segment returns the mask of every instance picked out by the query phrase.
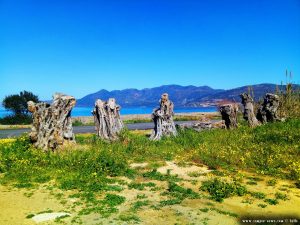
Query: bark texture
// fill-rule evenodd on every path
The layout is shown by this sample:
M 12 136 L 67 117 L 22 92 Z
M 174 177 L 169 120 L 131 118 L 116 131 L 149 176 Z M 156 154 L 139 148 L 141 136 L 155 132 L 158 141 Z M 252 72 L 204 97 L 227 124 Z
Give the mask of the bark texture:
M 249 94 L 245 93 L 244 93 L 240 95 L 240 96 L 242 100 L 243 108 L 244 106 L 243 118 L 247 121 L 249 126 L 251 127 L 255 127 L 259 125 L 261 125 L 255 116 L 253 102 L 254 102 L 252 98 Z
M 94 109 L 92 113 L 94 117 L 95 128 L 97 136 L 105 140 L 110 140 L 110 141 L 118 139 L 118 135 L 120 132 L 124 127 L 124 125 L 120 117 L 120 106 L 116 104 L 116 100 L 113 98 L 109 98 L 108 101 L 96 100 Z
M 277 114 L 277 110 L 279 106 L 279 96 L 275 95 L 276 94 L 267 93 L 264 98 L 264 100 L 262 104 L 259 108 L 257 114 L 257 118 L 261 123 L 265 123 L 270 122 L 279 121 L 280 119 Z
M 153 113 L 152 114 L 152 118 L 154 122 L 154 129 L 151 136 L 150 137 L 151 140 L 159 140 L 164 136 L 176 136 L 177 134 L 176 128 L 173 120 L 174 112 L 174 105 L 172 101 L 170 101 L 167 93 L 163 93 L 160 100 L 160 104 L 159 108 L 154 109 Z
M 237 128 L 237 116 L 238 108 L 236 104 L 222 104 L 219 109 L 223 120 L 225 121 L 225 125 L 227 129 Z
M 46 151 L 50 149 L 54 150 L 58 147 L 63 145 L 66 143 L 75 142 L 75 138 L 73 132 L 71 116 L 71 111 L 74 106 L 76 102 L 75 97 L 57 93 L 53 94 L 53 103 L 49 104 L 44 102 L 39 103 L 35 103 L 31 101 L 28 102 L 28 110 L 32 113 L 33 119 L 33 123 L 30 135 L 30 138 L 33 143 L 35 147 L 40 148 Z

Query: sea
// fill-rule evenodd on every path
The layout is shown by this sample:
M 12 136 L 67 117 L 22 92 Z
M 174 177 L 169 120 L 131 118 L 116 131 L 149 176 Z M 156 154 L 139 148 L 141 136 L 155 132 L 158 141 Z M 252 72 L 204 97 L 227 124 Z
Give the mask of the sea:
M 151 114 L 154 108 L 150 107 L 133 107 L 131 108 L 121 108 L 121 115 L 138 114 Z M 176 113 L 181 113 L 200 112 L 216 112 L 218 108 L 214 107 L 210 106 L 211 107 L 203 107 L 183 108 L 175 108 L 174 111 Z M 72 116 L 76 117 L 79 116 L 92 116 L 91 112 L 93 108 L 87 107 L 75 107 L 72 111 Z M 9 115 L 13 114 L 11 112 L 6 110 L 2 107 L 0 107 L 0 118 L 2 118 L 8 115 Z

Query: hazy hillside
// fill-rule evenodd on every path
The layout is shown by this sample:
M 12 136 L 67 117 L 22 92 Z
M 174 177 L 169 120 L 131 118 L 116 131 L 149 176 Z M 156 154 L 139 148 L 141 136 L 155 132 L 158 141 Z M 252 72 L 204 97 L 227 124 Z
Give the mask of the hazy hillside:
M 109 91 L 103 89 L 95 93 L 90 94 L 78 100 L 76 105 L 81 107 L 86 106 L 93 106 L 96 99 L 101 99 L 106 100 L 111 97 L 116 98 L 117 102 L 123 107 L 131 107 L 148 106 L 152 107 L 157 105 L 160 98 L 161 94 L 165 92 L 169 93 L 171 99 L 177 107 L 193 107 L 198 106 L 203 103 L 209 102 L 212 103 L 218 100 L 223 99 L 234 100 L 239 102 L 240 100 L 239 94 L 243 92 L 247 92 L 249 86 L 238 87 L 230 90 L 214 89 L 210 87 L 206 86 L 198 86 L 200 87 L 192 86 L 168 85 L 163 86 L 143 89 L 142 90 L 134 89 L 129 89 Z M 256 85 L 252 85 L 254 91 L 255 99 L 261 98 L 265 93 L 270 92 L 275 92 L 276 88 L 276 84 L 260 84 Z
M 159 100 L 162 93 L 167 92 L 172 100 L 176 106 L 185 106 L 189 102 L 195 101 L 200 98 L 206 96 L 216 94 L 224 90 L 213 89 L 207 86 L 202 86 L 198 87 L 194 86 L 167 85 L 166 85 L 158 87 L 142 89 L 142 90 L 135 89 L 115 90 L 110 92 L 106 90 L 100 90 L 100 91 L 86 96 L 82 98 L 77 101 L 77 106 L 89 106 L 94 105 L 95 100 L 99 98 L 105 100 L 111 97 L 116 98 L 118 103 L 124 107 L 146 106 L 150 106 L 152 107 L 157 105 Z

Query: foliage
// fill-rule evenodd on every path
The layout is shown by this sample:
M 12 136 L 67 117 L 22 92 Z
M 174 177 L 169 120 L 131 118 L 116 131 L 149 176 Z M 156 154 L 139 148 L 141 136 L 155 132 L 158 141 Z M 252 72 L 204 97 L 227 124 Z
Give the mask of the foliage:
M 145 136 L 124 131 L 121 135 L 119 140 L 113 143 L 108 143 L 100 140 L 94 135 L 77 135 L 76 140 L 78 144 L 74 147 L 55 153 L 51 152 L 45 153 L 32 147 L 27 137 L 20 137 L 14 142 L 0 144 L 0 171 L 5 172 L 4 181 L 13 180 L 19 183 L 31 183 L 46 182 L 53 179 L 57 181 L 59 186 L 64 189 L 94 190 L 101 191 L 107 187 L 106 183 L 112 182 L 105 176 L 115 176 L 124 175 L 130 177 L 135 176 L 135 172 L 128 166 L 129 162 L 159 162 L 166 160 L 174 160 L 178 162 L 193 161 L 203 163 L 212 168 L 232 169 L 237 168 L 255 171 L 261 174 L 268 174 L 296 180 L 300 179 L 300 165 L 298 161 L 299 157 L 300 119 L 293 119 L 283 122 L 270 123 L 253 129 L 242 126 L 237 129 L 229 131 L 225 130 L 215 130 L 199 133 L 192 130 L 181 131 L 177 137 L 171 138 L 166 138 L 156 142 L 150 141 Z M 174 175 L 162 174 L 155 169 L 141 174 L 146 179 L 165 181 L 176 182 L 182 180 Z
M 214 178 L 203 182 L 201 188 L 202 191 L 206 191 L 210 193 L 212 199 L 216 200 L 214 201 L 222 202 L 224 198 L 228 198 L 228 197 L 236 195 L 241 196 L 245 195 L 247 192 L 247 188 L 238 183 L 234 182 L 229 183 L 218 178 Z
M 300 173 L 299 154 L 300 144 L 299 146 L 300 134 L 298 131 L 300 128 L 300 119 L 289 119 L 288 121 L 282 122 L 269 123 L 265 125 L 254 128 L 254 129 L 242 126 L 237 129 L 228 131 L 220 130 L 214 130 L 210 132 L 203 132 L 197 137 L 198 141 L 198 158 L 193 154 L 191 159 L 197 161 L 199 160 L 212 168 L 219 168 L 228 169 L 234 167 L 234 168 L 245 169 L 255 171 L 260 174 L 265 174 L 287 178 L 296 180 L 300 178 Z
M 147 187 L 154 187 L 156 186 L 155 183 L 151 182 L 145 183 L 138 183 L 132 182 L 134 183 L 130 183 L 128 186 L 130 190 L 131 189 L 144 190 L 146 186 Z
M 33 148 L 30 143 L 29 138 L 24 136 L 19 138 L 15 141 L 0 145 L 0 164 L 1 172 L 5 172 L 5 175 L 1 182 L 5 182 L 12 180 L 23 186 L 27 183 L 43 183 L 53 179 L 57 181 L 60 188 L 65 189 L 77 189 L 85 191 L 102 191 L 112 186 L 107 186 L 115 181 L 105 177 L 109 176 L 126 175 L 130 170 L 126 161 L 124 161 L 122 157 L 123 153 L 118 149 L 114 147 L 105 149 L 93 148 L 87 151 L 80 149 L 75 149 L 58 153 L 49 152 L 48 154 L 38 149 Z M 119 157 L 115 157 L 115 153 L 119 155 Z
M 7 125 L 20 125 L 31 124 L 32 122 L 32 117 L 29 115 L 17 114 L 15 115 L 9 115 L 3 118 L 0 118 L 0 124 Z
M 150 207 L 158 209 L 164 206 L 178 204 L 187 199 L 193 199 L 202 197 L 201 193 L 185 187 L 180 184 L 181 178 L 169 173 L 163 174 L 156 169 L 151 170 L 147 167 L 141 170 L 134 170 L 129 167 L 130 162 L 154 162 L 159 165 L 166 160 L 173 160 L 178 164 L 185 162 L 202 163 L 217 169 L 213 174 L 221 178 L 210 179 L 202 183 L 201 190 L 209 193 L 212 199 L 220 202 L 224 199 L 235 195 L 242 196 L 248 193 L 246 188 L 236 179 L 226 180 L 222 177 L 229 176 L 233 173 L 238 174 L 238 169 L 292 179 L 298 183 L 300 175 L 299 152 L 300 148 L 299 143 L 300 136 L 299 132 L 300 124 L 300 119 L 290 119 L 283 122 L 270 123 L 253 129 L 243 126 L 231 131 L 223 130 L 212 130 L 208 132 L 197 132 L 188 129 L 179 132 L 178 137 L 166 138 L 156 142 L 150 141 L 142 134 L 133 133 L 126 130 L 122 132 L 118 141 L 114 142 L 107 142 L 100 140 L 94 135 L 76 135 L 77 144 L 54 152 L 44 152 L 32 146 L 27 136 L 23 136 L 13 141 L 0 141 L 0 173 L 3 173 L 0 180 L 2 184 L 9 183 L 18 188 L 30 188 L 50 181 L 58 188 L 65 190 L 72 190 L 73 197 L 79 198 L 87 205 L 80 210 L 80 215 L 96 213 L 106 216 L 118 211 L 118 205 L 123 204 L 126 200 L 123 196 L 110 193 L 122 191 L 127 186 L 139 190 L 150 189 L 156 186 L 151 180 L 163 181 L 168 184 L 168 188 L 162 193 L 166 198 Z M 282 193 L 277 193 L 273 198 L 267 199 L 265 194 L 260 192 L 249 192 L 251 197 L 263 200 L 265 204 L 278 204 L 279 200 L 284 200 L 288 197 Z M 244 177 L 246 182 L 254 183 L 263 181 L 271 185 L 276 185 L 276 179 L 265 180 L 258 176 Z M 133 203 L 131 209 L 138 210 L 150 204 L 149 200 L 144 200 L 145 196 L 139 195 L 137 202 Z M 138 176 L 137 180 L 127 183 L 116 176 L 126 176 L 130 178 Z M 121 216 L 120 219 L 136 221 L 139 219 L 130 215 Z M 260 207 L 266 207 L 262 203 Z
M 277 88 L 276 94 L 279 95 L 279 102 L 280 104 L 278 110 L 279 116 L 285 118 L 299 118 L 300 116 L 300 91 L 299 87 L 300 86 L 296 87 L 291 80 L 292 80 L 292 76 L 291 72 L 288 76 L 288 72 L 286 70 L 286 76 L 287 82 L 286 80 L 286 85 L 284 85 L 284 89 L 281 89 Z M 280 86 L 283 87 L 283 85 Z
M 145 206 L 147 206 L 151 203 L 150 202 L 149 200 L 144 200 L 142 201 L 138 201 L 133 204 L 132 209 L 134 211 L 138 210 Z
M 276 199 L 265 199 L 264 201 L 270 205 L 276 205 L 280 202 Z
M 260 199 L 264 199 L 266 196 L 267 195 L 261 192 L 250 192 L 250 195 L 255 198 Z
M 275 198 L 279 200 L 284 200 L 284 201 L 288 200 L 288 196 L 285 194 L 284 193 L 276 192 L 275 194 Z
M 277 182 L 277 180 L 275 179 L 271 179 L 267 181 L 267 185 L 270 186 L 275 186 Z
M 32 120 L 31 116 L 28 115 L 27 102 L 30 101 L 38 102 L 39 101 L 38 96 L 37 96 L 32 93 L 27 91 L 23 91 L 18 94 L 6 96 L 3 101 L 2 103 L 4 108 L 13 112 L 15 114 L 7 116 L 3 118 L 0 118 L 0 124 L 6 124 L 4 125 L 15 124 L 29 124 L 33 121 Z
M 169 182 L 168 185 L 168 192 L 164 193 L 173 197 L 175 197 L 182 200 L 186 198 L 193 199 L 198 199 L 202 196 L 200 194 L 195 192 L 191 189 L 189 188 L 185 188 L 180 186 L 174 182 Z
M 27 106 L 27 102 L 30 101 L 37 102 L 39 101 L 38 96 L 33 94 L 32 92 L 24 91 L 18 94 L 6 96 L 3 101 L 2 103 L 4 108 L 5 108 L 14 112 L 15 115 L 23 115 L 28 113 Z

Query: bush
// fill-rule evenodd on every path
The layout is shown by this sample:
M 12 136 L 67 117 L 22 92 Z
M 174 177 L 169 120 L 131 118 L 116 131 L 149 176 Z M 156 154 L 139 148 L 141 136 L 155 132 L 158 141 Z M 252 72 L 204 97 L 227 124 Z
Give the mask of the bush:
M 31 124 L 32 122 L 32 117 L 29 115 L 17 114 L 19 115 L 10 115 L 3 118 L 0 118 L 0 124 L 5 125 L 22 125 Z
M 299 118 L 300 116 L 300 91 L 299 86 L 297 87 L 290 82 L 287 82 L 287 83 L 284 90 L 277 90 L 277 94 L 279 95 L 279 106 L 278 110 L 279 114 L 280 117 L 289 118 Z
M 212 168 L 219 168 L 228 169 L 232 168 L 245 169 L 262 174 L 266 174 L 296 180 L 300 178 L 300 165 L 298 161 L 299 143 L 300 135 L 299 131 L 300 127 L 300 119 L 290 119 L 284 122 L 278 122 L 270 123 L 257 127 L 253 129 L 245 126 L 242 126 L 237 129 L 228 131 L 220 130 L 215 130 L 208 132 L 203 132 L 199 134 L 198 143 L 198 158 L 194 154 L 191 159 L 193 160 L 202 162 Z
M 240 184 L 235 182 L 229 183 L 225 181 L 223 181 L 218 178 L 213 178 L 215 179 L 204 181 L 202 184 L 201 188 L 199 188 L 203 191 L 206 191 L 210 193 L 212 199 L 219 202 L 223 202 L 223 199 L 226 198 L 236 195 L 241 196 L 246 195 L 247 191 L 246 187 L 245 187 Z
M 20 183 L 42 183 L 47 182 L 52 179 L 55 179 L 60 187 L 64 189 L 76 189 L 90 191 L 98 191 L 103 190 L 107 187 L 109 183 L 112 183 L 111 179 L 105 178 L 107 176 L 125 175 L 130 172 L 127 161 L 122 154 L 120 150 L 113 148 L 93 148 L 86 151 L 78 149 L 74 149 L 70 151 L 67 150 L 59 153 L 51 152 L 46 153 L 38 149 L 33 148 L 31 145 L 28 137 L 24 136 L 19 138 L 14 142 L 8 142 L 10 143 L 0 145 L 0 170 L 5 173 L 5 175 L 1 182 L 6 182 L 11 180 Z

